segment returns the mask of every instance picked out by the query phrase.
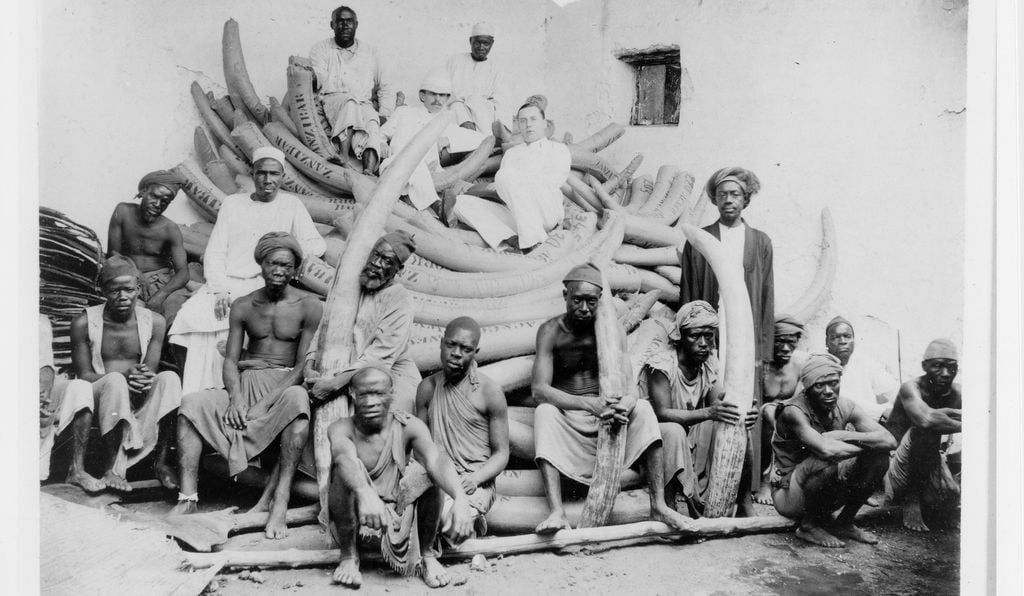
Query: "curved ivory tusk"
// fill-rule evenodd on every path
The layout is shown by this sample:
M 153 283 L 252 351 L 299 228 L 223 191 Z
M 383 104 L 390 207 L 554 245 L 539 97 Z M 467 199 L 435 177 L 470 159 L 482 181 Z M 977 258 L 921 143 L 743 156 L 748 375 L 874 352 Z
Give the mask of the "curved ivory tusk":
M 335 149 L 326 131 L 328 128 L 326 120 L 322 115 L 315 92 L 313 90 L 313 72 L 310 60 L 304 57 L 290 56 L 287 70 L 288 92 L 290 96 L 289 113 L 298 131 L 294 134 L 310 149 L 323 158 L 342 158 Z
M 247 70 L 242 52 L 238 24 L 233 18 L 225 22 L 222 40 L 223 66 L 226 85 L 230 94 L 237 95 L 248 110 L 262 124 L 269 121 L 269 110 L 262 103 L 253 86 Z
M 791 306 L 782 312 L 791 313 L 797 320 L 805 322 L 810 320 L 821 308 L 829 297 L 837 268 L 837 250 L 834 224 L 828 207 L 821 210 L 822 236 L 822 245 L 818 268 L 811 284 L 801 297 Z
M 485 166 L 495 146 L 495 138 L 489 135 L 467 156 L 460 162 L 433 174 L 433 178 L 436 192 L 440 193 L 451 187 L 459 180 L 470 181 L 478 177 Z
M 584 151 L 597 152 L 606 148 L 625 134 L 625 129 L 623 125 L 616 123 L 610 123 L 600 130 L 589 136 L 577 143 L 568 146 Z
M 751 305 L 741 270 L 731 266 L 719 241 L 708 233 L 690 225 L 683 225 L 682 231 L 693 246 L 709 263 L 717 278 L 724 310 L 728 322 L 725 339 L 726 355 L 724 378 L 725 399 L 745 413 L 751 408 L 754 389 L 754 335 Z M 745 454 L 747 439 L 742 416 L 740 423 L 734 425 L 722 422 L 714 422 L 715 439 L 713 444 L 711 467 L 705 505 L 705 517 L 721 517 L 728 514 L 735 502 Z
M 349 238 L 332 286 L 328 293 L 319 335 L 319 371 L 337 371 L 349 365 L 354 356 L 353 330 L 360 293 L 359 276 L 377 240 L 384 232 L 385 224 L 401 192 L 419 161 L 436 143 L 443 131 L 453 120 L 454 116 L 449 112 L 442 112 L 417 134 L 403 150 L 397 154 L 392 164 L 381 177 L 372 198 L 364 207 Z M 313 425 L 313 442 L 321 509 L 319 518 L 324 527 L 329 527 L 329 511 L 327 499 L 331 457 L 327 428 L 337 419 L 348 414 L 348 399 L 336 398 L 318 408 Z
M 324 159 L 308 148 L 282 124 L 275 122 L 270 122 L 263 126 L 262 131 L 266 137 L 279 149 L 285 153 L 288 161 L 304 174 L 308 176 L 313 180 L 337 192 L 351 194 L 352 188 L 345 176 L 346 169 L 340 166 L 328 163 Z
M 251 162 L 251 158 L 255 149 L 264 146 L 275 147 L 274 143 L 269 140 L 255 123 L 250 121 L 242 121 L 232 129 L 231 136 L 242 149 L 247 159 Z M 287 191 L 300 195 L 310 195 L 321 194 L 314 182 L 302 174 L 286 159 L 282 165 L 284 172 L 282 188 Z

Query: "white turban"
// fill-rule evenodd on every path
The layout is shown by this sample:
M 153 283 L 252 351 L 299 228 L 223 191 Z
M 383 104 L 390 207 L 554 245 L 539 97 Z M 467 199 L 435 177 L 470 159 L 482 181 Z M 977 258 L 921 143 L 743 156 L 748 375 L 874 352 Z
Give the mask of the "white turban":
M 482 21 L 475 24 L 472 29 L 470 37 L 486 36 L 494 38 L 494 28 L 487 22 Z
M 283 167 L 285 163 L 285 154 L 280 150 L 274 147 L 266 146 L 262 146 L 253 150 L 252 159 L 254 165 L 262 159 L 273 159 L 279 162 Z
M 452 94 L 451 80 L 449 74 L 445 68 L 436 68 L 429 71 L 424 78 L 420 86 L 420 90 L 429 91 L 438 94 Z

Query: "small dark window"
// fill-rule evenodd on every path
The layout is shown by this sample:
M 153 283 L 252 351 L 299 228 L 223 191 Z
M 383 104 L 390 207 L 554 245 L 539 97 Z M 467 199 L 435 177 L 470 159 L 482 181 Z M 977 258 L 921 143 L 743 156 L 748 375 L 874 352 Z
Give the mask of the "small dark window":
M 630 125 L 678 125 L 679 119 L 681 88 L 681 71 L 679 47 L 675 46 L 657 46 L 643 50 L 624 50 L 617 53 L 617 57 L 634 68 L 635 76 L 635 93 Z

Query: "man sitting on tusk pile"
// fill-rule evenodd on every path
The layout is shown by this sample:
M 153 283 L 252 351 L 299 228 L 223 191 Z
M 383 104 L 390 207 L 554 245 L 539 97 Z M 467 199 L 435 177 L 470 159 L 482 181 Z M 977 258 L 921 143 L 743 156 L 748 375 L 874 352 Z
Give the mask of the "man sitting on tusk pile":
M 854 525 L 854 517 L 886 473 L 890 451 L 897 447 L 893 436 L 857 404 L 840 395 L 842 368 L 840 361 L 832 354 L 811 354 L 801 370 L 800 379 L 803 390 L 795 396 L 780 403 L 776 415 L 776 425 L 772 440 L 774 459 L 771 475 L 772 495 L 775 508 L 782 515 L 800 521 L 795 535 L 806 541 L 822 546 L 836 548 L 846 546 L 841 538 L 872 544 L 878 543 L 878 537 Z M 837 519 L 832 513 L 842 507 Z M 854 430 L 846 430 L 850 424 Z
M 540 404 L 536 409 L 534 427 L 536 463 L 541 472 L 551 514 L 535 528 L 538 534 L 552 533 L 571 527 L 562 502 L 561 475 L 589 486 L 596 465 L 599 424 L 609 419 L 616 424 L 627 424 L 623 466 L 632 466 L 642 460 L 650 491 L 652 518 L 681 530 L 689 528 L 690 521 L 667 504 L 665 498 L 666 477 L 673 480 L 689 458 L 680 440 L 672 453 L 664 449 L 656 417 L 650 404 L 631 392 L 610 406 L 600 394 L 597 345 L 594 325 L 602 289 L 601 273 L 590 263 L 572 269 L 564 278 L 566 313 L 546 321 L 538 330 L 536 355 L 532 375 L 532 393 Z
M 139 182 L 136 198 L 140 199 L 138 204 L 123 202 L 116 206 L 111 216 L 108 231 L 108 256 L 119 254 L 133 260 L 140 271 L 140 298 L 147 308 L 163 315 L 169 327 L 175 316 L 189 294 L 186 288 L 189 277 L 188 264 L 181 233 L 176 224 L 163 215 L 185 181 L 175 172 L 160 170 L 146 174 Z
M 427 73 L 420 86 L 419 97 L 421 105 L 398 107 L 391 118 L 381 127 L 381 132 L 389 142 L 388 151 L 390 155 L 379 165 L 381 173 L 387 170 L 396 156 L 436 115 L 445 110 L 451 94 L 451 84 L 448 73 L 443 69 L 434 69 Z M 402 192 L 418 211 L 439 204 L 440 199 L 436 191 L 432 174 L 449 162 L 452 153 L 467 153 L 478 147 L 485 137 L 482 133 L 460 127 L 453 123 L 443 133 L 437 144 L 437 151 L 428 151 L 413 171 L 408 182 Z
M 346 6 L 340 6 L 332 12 L 330 24 L 335 36 L 318 43 L 311 48 L 309 56 L 319 90 L 319 98 L 331 127 L 331 138 L 337 141 L 343 154 L 351 154 L 362 161 L 364 174 L 376 174 L 383 149 L 383 140 L 380 128 L 395 110 L 397 90 L 388 70 L 374 47 L 355 37 L 358 23 L 355 11 Z M 376 107 L 373 101 L 374 94 L 377 100 Z
M 500 106 L 499 99 L 504 99 L 506 91 L 504 77 L 501 71 L 489 57 L 495 41 L 494 27 L 485 22 L 478 22 L 472 28 L 469 39 L 470 52 L 452 55 L 447 62 L 447 70 L 451 78 L 453 87 L 451 107 L 457 118 L 457 125 L 489 135 L 493 123 L 498 119 Z
M 338 370 L 320 370 L 319 340 L 324 328 L 323 323 L 310 345 L 306 358 L 306 383 L 311 386 L 310 395 L 315 404 L 336 398 L 346 399 L 343 391 L 355 372 L 370 362 L 387 367 L 393 378 L 394 409 L 409 413 L 414 413 L 416 391 L 422 377 L 407 350 L 414 318 L 414 306 L 406 288 L 395 278 L 415 250 L 415 244 L 411 237 L 402 230 L 383 235 L 375 244 L 359 278 L 361 287 L 354 329 L 352 361 Z
M 505 468 L 509 459 L 509 426 L 506 400 L 500 385 L 478 371 L 476 359 L 481 337 L 480 326 L 471 317 L 458 317 L 447 325 L 440 345 L 442 370 L 421 381 L 417 393 L 416 414 L 430 429 L 432 439 L 441 451 L 451 459 L 471 505 L 475 530 L 478 535 L 486 534 L 485 516 L 495 501 L 495 479 Z M 441 535 L 450 544 L 458 544 L 453 535 L 452 511 L 453 501 L 446 496 L 441 519 Z M 434 552 L 440 553 L 440 543 L 432 546 Z
M 718 362 L 713 352 L 715 345 L 714 335 L 720 321 L 717 314 L 708 302 L 694 301 L 680 307 L 675 320 L 674 330 L 669 335 L 674 345 L 649 359 L 642 370 L 639 379 L 641 395 L 650 400 L 658 419 L 665 452 L 680 452 L 685 456 L 680 463 L 680 469 L 667 476 L 666 496 L 671 505 L 677 493 L 687 503 L 691 516 L 696 517 L 702 512 L 710 474 L 715 421 L 737 424 L 743 419 L 748 430 L 752 428 L 758 415 L 756 407 L 744 413 L 735 405 L 727 401 L 720 383 Z M 735 517 L 755 516 L 749 488 L 750 474 L 745 473 L 741 476 L 736 503 Z M 749 443 L 744 464 L 745 471 L 752 465 Z
M 571 157 L 569 150 L 564 144 L 546 137 L 548 124 L 545 118 L 545 99 L 541 96 L 533 96 L 517 111 L 517 122 L 523 141 L 505 150 L 493 185 L 487 185 L 487 191 L 495 191 L 503 205 L 467 194 L 457 195 L 454 211 L 459 221 L 478 231 L 486 242 L 494 248 L 506 244 L 525 251 L 545 241 L 549 233 L 561 223 L 565 216 L 561 187 L 570 173 Z M 466 192 L 478 192 L 476 186 Z
M 223 200 L 204 255 L 204 272 L 207 282 L 182 307 L 169 331 L 170 341 L 187 349 L 182 377 L 183 394 L 210 388 L 223 388 L 224 347 L 228 334 L 230 305 L 234 300 L 264 287 L 260 265 L 252 260 L 253 251 L 262 236 L 270 232 L 288 232 L 298 242 L 306 256 L 322 256 L 326 250 L 326 243 L 315 227 L 307 210 L 297 196 L 280 190 L 284 171 L 285 156 L 280 150 L 270 147 L 259 147 L 253 153 L 252 175 L 255 188 L 254 192 L 229 195 Z
M 233 477 L 247 469 L 249 461 L 263 453 L 279 436 L 279 455 L 261 498 L 251 511 L 269 512 L 264 534 L 273 540 L 287 536 L 286 516 L 294 473 L 309 434 L 310 405 L 303 383 L 301 360 L 322 316 L 322 306 L 315 296 L 290 285 L 302 260 L 303 249 L 288 233 L 270 232 L 259 239 L 252 258 L 259 264 L 264 287 L 236 300 L 232 307 L 223 374 L 225 389 L 210 389 L 189 394 L 183 399 L 178 424 L 178 447 L 181 466 L 181 490 L 178 504 L 170 514 L 194 513 L 197 509 L 198 496 L 197 477 L 199 460 L 204 443 L 213 447 L 228 463 L 228 475 Z M 249 342 L 243 355 L 243 338 Z

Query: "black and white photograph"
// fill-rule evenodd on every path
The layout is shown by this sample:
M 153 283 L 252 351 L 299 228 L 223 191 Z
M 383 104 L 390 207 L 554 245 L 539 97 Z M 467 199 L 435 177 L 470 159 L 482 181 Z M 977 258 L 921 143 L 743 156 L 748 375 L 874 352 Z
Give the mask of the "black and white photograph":
M 427 594 L 1016 594 L 1024 589 L 1022 558 L 1021 254 L 1019 17 L 1017 3 L 989 0 L 550 0 L 218 1 L 44 0 L 20 5 L 14 121 L 17 214 L 9 217 L 19 256 L 20 290 L 10 356 L 19 406 L 8 449 L 17 455 L 18 524 L 6 542 L 21 594 L 74 595 Z M 38 387 L 38 437 L 27 396 Z

